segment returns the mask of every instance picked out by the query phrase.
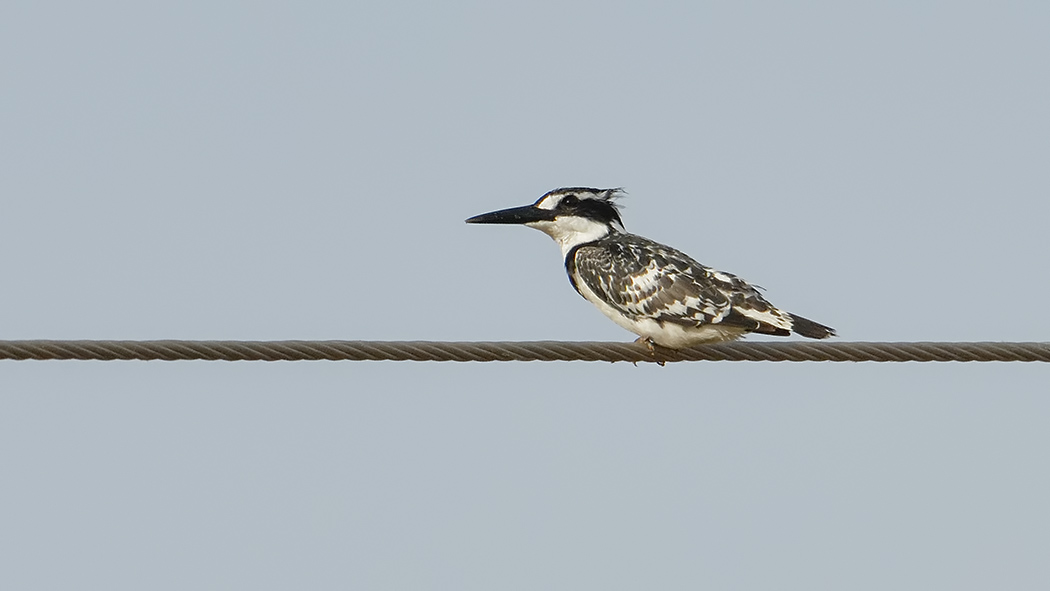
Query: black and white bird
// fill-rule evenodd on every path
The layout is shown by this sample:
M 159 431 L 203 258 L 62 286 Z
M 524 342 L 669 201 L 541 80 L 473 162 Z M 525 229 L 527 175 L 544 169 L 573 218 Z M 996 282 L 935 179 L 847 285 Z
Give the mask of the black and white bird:
M 520 224 L 537 229 L 551 236 L 560 246 L 569 280 L 577 292 L 620 326 L 640 336 L 638 340 L 674 349 L 705 343 L 732 340 L 751 332 L 785 337 L 793 332 L 805 337 L 821 339 L 836 335 L 833 329 L 796 315 L 779 310 L 763 298 L 758 288 L 733 275 L 704 266 L 680 251 L 626 231 L 614 200 L 623 193 L 621 189 L 561 188 L 549 192 L 531 205 L 492 212 L 469 218 L 466 223 L 491 224 Z

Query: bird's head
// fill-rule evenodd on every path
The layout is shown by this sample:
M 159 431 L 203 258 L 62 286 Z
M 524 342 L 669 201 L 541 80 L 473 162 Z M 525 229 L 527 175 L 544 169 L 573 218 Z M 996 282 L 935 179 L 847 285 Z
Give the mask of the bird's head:
M 574 188 L 559 188 L 547 193 L 531 205 L 501 210 L 472 217 L 466 220 L 467 223 L 489 224 L 520 224 L 537 229 L 549 235 L 559 243 L 564 255 L 577 245 L 597 240 L 611 233 L 625 231 L 614 199 L 624 194 L 622 189 Z

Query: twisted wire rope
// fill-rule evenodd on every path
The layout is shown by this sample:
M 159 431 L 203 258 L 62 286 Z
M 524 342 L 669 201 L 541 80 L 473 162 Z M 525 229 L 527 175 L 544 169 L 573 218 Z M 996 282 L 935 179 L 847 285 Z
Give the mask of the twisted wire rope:
M 0 359 L 21 360 L 166 360 L 256 361 L 355 360 L 490 362 L 495 361 L 579 361 L 634 362 L 730 361 L 935 362 L 1050 362 L 1050 343 L 1030 342 L 735 342 L 714 344 L 679 350 L 658 349 L 651 351 L 645 344 L 609 342 L 570 342 L 548 341 L 504 342 L 370 341 L 198 341 L 174 340 L 133 341 L 119 340 L 0 340 Z

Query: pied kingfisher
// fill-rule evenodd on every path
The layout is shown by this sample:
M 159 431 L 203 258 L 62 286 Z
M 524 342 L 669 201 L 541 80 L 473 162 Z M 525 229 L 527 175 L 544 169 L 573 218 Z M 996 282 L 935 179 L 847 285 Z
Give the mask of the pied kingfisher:
M 613 200 L 622 194 L 621 189 L 561 188 L 549 192 L 531 205 L 492 212 L 469 218 L 466 223 L 497 224 L 522 224 L 550 235 L 560 246 L 569 280 L 577 292 L 620 326 L 640 336 L 639 341 L 674 349 L 705 343 L 736 339 L 749 332 L 785 336 L 792 332 L 810 338 L 821 339 L 836 335 L 834 329 L 776 308 L 763 298 L 758 288 L 733 275 L 706 267 L 680 251 L 626 231 Z

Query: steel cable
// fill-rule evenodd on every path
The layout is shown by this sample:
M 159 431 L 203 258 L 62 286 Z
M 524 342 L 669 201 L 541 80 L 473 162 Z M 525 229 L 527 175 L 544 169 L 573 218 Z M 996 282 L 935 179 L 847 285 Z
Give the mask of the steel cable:
M 195 341 L 173 340 L 136 341 L 62 340 L 0 340 L 0 359 L 23 360 L 197 360 L 225 361 L 380 360 L 403 361 L 595 361 L 618 362 L 744 361 L 923 362 L 1050 362 L 1050 343 L 970 342 L 740 342 L 713 344 L 675 351 L 658 348 L 652 352 L 644 344 L 609 342 L 569 342 L 547 341 L 507 342 L 367 341 Z

